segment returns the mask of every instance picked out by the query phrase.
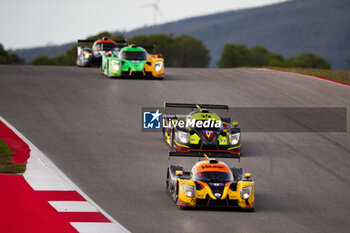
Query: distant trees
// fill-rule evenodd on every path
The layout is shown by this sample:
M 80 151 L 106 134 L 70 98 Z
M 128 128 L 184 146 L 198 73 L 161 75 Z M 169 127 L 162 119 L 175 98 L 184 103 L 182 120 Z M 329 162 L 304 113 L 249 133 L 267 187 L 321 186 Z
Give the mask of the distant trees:
M 65 54 L 60 55 L 50 58 L 47 56 L 39 56 L 33 59 L 30 64 L 35 65 L 56 65 L 67 66 L 71 66 L 76 64 L 76 60 L 77 46 L 75 45 L 68 49 Z M 125 38 L 121 35 L 113 35 L 113 36 L 108 32 L 101 32 L 97 34 L 92 36 L 87 37 L 86 39 L 91 40 L 96 40 L 106 36 L 113 40 L 118 40 L 123 39 Z M 92 43 L 86 43 L 86 46 L 90 47 L 94 44 Z
M 149 53 L 162 54 L 164 58 L 166 67 L 208 67 L 210 60 L 209 51 L 202 41 L 188 35 L 182 35 L 174 37 L 172 34 L 154 34 L 150 35 L 137 35 L 127 40 L 127 44 L 135 44 L 148 47 L 155 45 L 153 50 L 148 48 Z M 312 68 L 331 69 L 330 64 L 323 58 L 310 53 L 305 53 L 298 56 L 286 59 L 280 54 L 272 52 L 261 46 L 256 46 L 249 48 L 242 44 L 226 44 L 217 65 L 221 68 L 240 67 L 289 67 Z M 31 62 L 32 65 L 76 65 L 76 45 L 74 45 L 64 54 L 50 58 L 47 56 L 41 56 L 34 58 Z M 122 40 L 126 38 L 121 34 L 113 35 L 106 31 L 85 38 L 91 40 L 96 40 L 106 36 L 113 40 Z M 3 55 L 4 51 L 0 45 L 0 63 L 4 62 Z M 13 61 L 24 61 L 17 57 L 12 57 Z M 86 46 L 91 47 L 93 43 L 86 43 Z
M 76 63 L 76 46 L 73 46 L 73 47 L 66 51 L 66 53 L 62 55 L 55 56 L 51 58 L 50 58 L 47 56 L 39 56 L 33 59 L 30 64 L 33 65 L 57 65 L 68 66 L 75 65 Z
M 284 67 L 285 65 L 285 60 L 283 56 L 277 53 L 271 52 L 269 52 L 268 55 L 268 59 L 267 66 L 272 67 Z
M 226 44 L 217 65 L 221 68 L 240 67 L 244 66 L 253 67 L 262 67 L 266 66 L 271 67 L 292 67 L 309 68 L 313 68 L 330 69 L 331 67 L 329 63 L 323 58 L 310 53 L 300 54 L 302 55 L 285 60 L 283 56 L 277 53 L 272 52 L 261 46 L 256 46 L 249 49 L 245 45 L 239 44 Z
M 5 50 L 2 44 L 0 44 L 0 64 L 20 64 L 24 62 L 24 60 L 13 53 L 9 53 L 9 52 Z
M 209 51 L 202 42 L 202 41 L 196 39 L 191 36 L 187 35 L 183 35 L 174 38 L 174 46 L 177 52 L 173 55 L 176 59 L 177 63 L 175 66 L 180 67 L 208 67 L 210 60 Z
M 250 51 L 244 45 L 240 44 L 227 44 L 224 49 L 222 53 L 221 57 L 217 65 L 221 68 L 240 67 L 245 66 L 249 66 L 250 63 L 251 65 Z
M 147 50 L 150 52 L 157 54 L 162 54 L 165 60 L 165 65 L 168 66 L 177 66 L 177 60 L 175 57 L 175 55 L 177 51 L 174 43 L 174 39 L 171 35 L 163 34 L 155 34 L 151 35 L 137 35 L 129 39 L 128 38 L 128 43 L 131 44 L 135 44 L 143 46 L 148 45 L 146 46 L 150 46 L 155 45 L 154 50 L 151 51 Z
M 160 53 L 163 55 L 166 67 L 208 67 L 210 60 L 209 51 L 204 44 L 200 41 L 191 36 L 187 35 L 183 35 L 175 37 L 171 35 L 163 34 L 154 34 L 149 36 L 145 35 L 137 35 L 128 40 L 128 44 L 151 45 L 155 45 L 154 53 Z
M 39 56 L 35 58 L 31 61 L 32 66 L 33 65 L 54 65 L 53 61 L 47 56 Z
M 295 57 L 293 57 L 287 60 L 286 63 L 287 67 L 294 67 L 307 68 L 311 68 L 330 69 L 331 68 L 330 64 L 325 60 L 323 58 L 310 53 L 305 53 Z
M 137 35 L 127 40 L 128 44 L 135 44 L 147 46 L 155 45 L 155 49 L 149 52 L 162 54 L 165 60 L 165 65 L 169 67 L 208 67 L 210 60 L 209 51 L 203 43 L 191 36 L 185 35 L 174 37 L 172 35 L 162 34 L 155 34 L 151 35 Z M 40 56 L 33 59 L 31 64 L 36 65 L 75 65 L 76 57 L 76 46 L 72 46 L 65 54 L 49 58 L 46 56 Z M 113 40 L 121 40 L 125 38 L 122 34 L 112 35 L 108 32 L 102 32 L 95 35 L 85 38 L 91 40 L 96 40 L 105 36 Z M 92 47 L 92 43 L 86 43 L 86 46 Z

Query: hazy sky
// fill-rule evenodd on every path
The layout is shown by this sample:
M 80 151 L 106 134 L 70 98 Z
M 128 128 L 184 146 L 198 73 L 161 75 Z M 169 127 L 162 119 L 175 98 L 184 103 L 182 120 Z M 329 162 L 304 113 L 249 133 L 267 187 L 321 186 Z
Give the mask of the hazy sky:
M 0 41 L 6 49 L 22 48 L 27 47 L 40 46 L 50 44 L 60 44 L 73 41 L 79 38 L 83 38 L 101 31 L 115 31 L 117 30 L 126 31 L 147 25 L 154 25 L 154 6 L 144 6 L 153 4 L 158 0 L 45 0 L 0 0 Z M 264 5 L 286 1 L 284 0 L 173 0 L 159 0 L 158 6 L 162 12 L 157 14 L 156 22 L 157 24 L 195 16 L 225 11 L 235 9 L 239 9 Z

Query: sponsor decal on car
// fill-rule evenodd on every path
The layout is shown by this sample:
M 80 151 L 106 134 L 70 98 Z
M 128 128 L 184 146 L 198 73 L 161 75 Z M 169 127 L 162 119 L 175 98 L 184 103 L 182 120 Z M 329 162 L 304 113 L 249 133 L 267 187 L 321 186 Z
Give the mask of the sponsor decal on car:
M 213 136 L 214 135 L 214 131 L 212 130 L 202 130 L 203 134 L 209 139 L 211 139 Z
M 213 165 L 207 164 L 205 165 L 201 165 L 202 169 L 211 168 L 216 168 L 221 169 L 226 168 L 222 165 Z

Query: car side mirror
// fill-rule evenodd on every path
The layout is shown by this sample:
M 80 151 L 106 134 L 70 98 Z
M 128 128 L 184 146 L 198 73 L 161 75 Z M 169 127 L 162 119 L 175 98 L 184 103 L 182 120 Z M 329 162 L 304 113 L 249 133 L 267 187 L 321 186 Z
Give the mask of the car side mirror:
M 245 172 L 244 177 L 247 179 L 251 178 L 251 173 L 246 173 Z
M 176 176 L 182 176 L 183 175 L 183 171 L 177 170 L 176 172 Z
M 232 122 L 232 126 L 235 127 L 237 127 L 239 123 L 237 122 Z
M 109 53 L 106 53 L 107 58 L 108 57 L 111 57 L 111 53 L 107 52 Z

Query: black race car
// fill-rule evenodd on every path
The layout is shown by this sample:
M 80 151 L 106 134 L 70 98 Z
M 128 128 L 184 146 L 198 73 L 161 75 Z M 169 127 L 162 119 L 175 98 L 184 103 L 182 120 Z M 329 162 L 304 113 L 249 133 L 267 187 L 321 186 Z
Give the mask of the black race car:
M 117 56 L 121 48 L 122 48 L 126 46 L 126 41 L 124 40 L 110 40 L 106 37 L 101 38 L 103 39 L 97 40 L 78 40 L 76 65 L 79 66 L 83 67 L 94 66 L 100 66 L 102 62 L 102 54 L 109 52 L 114 54 Z M 94 43 L 92 47 L 92 48 L 87 47 L 85 43 Z

